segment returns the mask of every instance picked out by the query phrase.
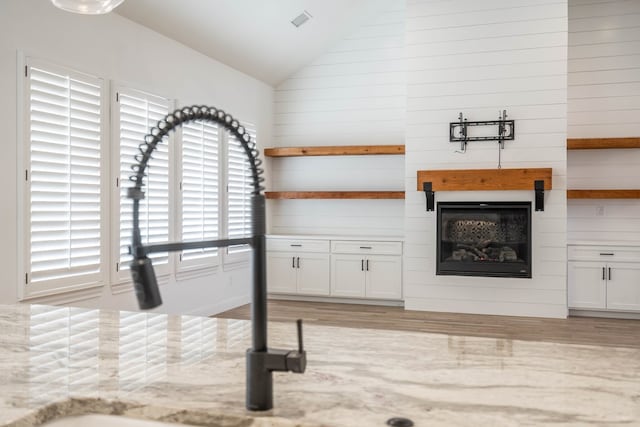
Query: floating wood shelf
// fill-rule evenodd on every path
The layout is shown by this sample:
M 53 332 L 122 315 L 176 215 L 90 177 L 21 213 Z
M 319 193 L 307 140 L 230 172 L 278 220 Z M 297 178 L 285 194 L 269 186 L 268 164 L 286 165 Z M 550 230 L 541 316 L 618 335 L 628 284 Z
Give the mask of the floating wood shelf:
M 294 147 L 264 148 L 264 154 L 268 157 L 287 157 L 310 156 L 334 156 L 357 155 L 401 155 L 405 154 L 405 145 L 363 145 L 361 146 L 325 146 L 303 147 Z
M 417 191 L 423 191 L 423 182 L 432 182 L 432 191 L 481 191 L 504 190 L 534 190 L 534 181 L 539 180 L 544 180 L 544 190 L 552 190 L 552 168 L 525 168 L 521 169 L 482 169 L 450 170 L 439 170 L 417 171 Z
M 405 191 L 267 191 L 264 196 L 268 199 L 405 199 Z
M 621 148 L 625 149 L 630 148 L 640 148 L 640 137 L 624 137 L 620 138 L 585 138 L 567 139 L 567 149 L 570 150 L 595 149 L 610 149 Z
M 597 190 L 567 190 L 567 198 L 570 199 L 640 199 L 640 189 L 601 189 Z

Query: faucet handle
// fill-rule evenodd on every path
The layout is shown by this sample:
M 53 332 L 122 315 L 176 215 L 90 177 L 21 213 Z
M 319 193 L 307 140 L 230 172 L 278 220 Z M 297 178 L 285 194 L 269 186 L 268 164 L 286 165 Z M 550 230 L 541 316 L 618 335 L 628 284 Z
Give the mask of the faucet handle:
M 252 352 L 257 357 L 264 357 L 263 366 L 270 371 L 279 371 L 299 373 L 304 373 L 306 368 L 306 351 L 304 351 L 302 336 L 302 319 L 297 319 L 298 346 L 297 350 L 270 349 L 265 352 Z
M 296 322 L 298 339 L 298 350 L 291 351 L 286 354 L 286 362 L 287 370 L 296 373 L 303 373 L 306 368 L 306 352 L 304 351 L 303 340 L 302 323 L 302 319 L 298 319 Z
M 303 345 L 303 338 L 302 323 L 303 323 L 302 319 L 297 319 L 296 324 L 297 328 L 298 344 L 298 350 L 299 354 L 304 352 Z

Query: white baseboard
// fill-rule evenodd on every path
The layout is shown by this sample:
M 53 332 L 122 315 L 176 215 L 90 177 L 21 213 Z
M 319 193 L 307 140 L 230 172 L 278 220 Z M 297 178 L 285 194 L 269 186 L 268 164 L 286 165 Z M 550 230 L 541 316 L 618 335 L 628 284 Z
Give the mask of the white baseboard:
M 385 306 L 397 306 L 404 307 L 404 301 L 394 300 L 364 299 L 358 298 L 343 298 L 333 297 L 311 296 L 280 294 L 268 294 L 269 299 L 280 300 L 302 301 L 313 302 L 339 303 L 348 304 L 376 305 Z
M 567 308 L 565 305 L 543 304 L 534 304 L 510 302 L 480 301 L 473 301 L 452 299 L 432 298 L 405 298 L 405 309 L 409 310 L 471 314 L 494 315 L 528 317 L 557 318 L 567 318 Z
M 589 317 L 610 318 L 625 319 L 640 320 L 640 313 L 629 312 L 607 311 L 583 310 L 569 309 L 569 316 L 582 317 Z

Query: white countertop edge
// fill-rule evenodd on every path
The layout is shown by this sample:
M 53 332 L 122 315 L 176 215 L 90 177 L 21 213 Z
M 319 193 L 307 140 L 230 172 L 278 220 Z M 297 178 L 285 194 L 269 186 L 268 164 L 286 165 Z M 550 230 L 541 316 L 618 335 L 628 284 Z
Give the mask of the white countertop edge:
M 640 247 L 640 242 L 636 241 L 599 241 L 595 240 L 593 241 L 583 240 L 585 241 L 579 240 L 571 241 L 567 242 L 567 246 L 613 246 L 622 247 L 620 246 L 629 247 Z
M 365 235 L 361 236 L 355 235 L 315 235 L 311 234 L 305 235 L 290 235 L 268 234 L 266 236 L 267 239 L 280 239 L 303 240 L 332 240 L 355 241 L 373 241 L 396 242 L 404 242 L 404 236 L 377 236 Z

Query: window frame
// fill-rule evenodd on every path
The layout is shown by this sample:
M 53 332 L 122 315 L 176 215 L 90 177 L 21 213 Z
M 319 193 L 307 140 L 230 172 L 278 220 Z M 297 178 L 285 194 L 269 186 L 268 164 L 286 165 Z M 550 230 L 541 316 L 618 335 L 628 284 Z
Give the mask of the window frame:
M 177 252 L 176 261 L 176 277 L 181 278 L 197 277 L 207 275 L 217 270 L 222 263 L 222 254 L 225 248 L 218 248 L 214 255 L 192 260 L 184 260 L 182 256 L 182 252 Z M 184 126 L 180 126 L 175 132 L 179 132 L 180 137 L 176 139 L 176 180 L 175 184 L 176 204 L 176 218 L 177 222 L 176 231 L 178 236 L 178 240 L 183 241 L 183 221 L 184 191 L 183 184 L 184 160 L 183 156 L 184 152 Z M 222 190 L 224 182 L 223 159 L 223 153 L 225 145 L 225 132 L 223 127 L 218 124 L 215 124 L 217 135 L 217 187 L 218 203 L 217 220 L 218 224 L 217 231 L 217 239 L 222 239 L 224 230 L 222 210 L 223 206 L 223 192 Z M 203 123 L 211 125 L 210 123 L 205 122 Z
M 158 103 L 167 102 L 167 112 L 173 111 L 175 107 L 175 100 L 143 91 L 122 83 L 112 82 L 110 98 L 112 140 L 110 154 L 111 163 L 110 174 L 111 204 L 110 210 L 111 234 L 109 249 L 111 257 L 110 270 L 111 277 L 110 284 L 114 293 L 133 290 L 131 286 L 132 280 L 128 268 L 120 268 L 120 228 L 121 218 L 120 214 L 121 202 L 120 194 L 123 186 L 130 188 L 131 184 L 128 178 L 124 183 L 120 176 L 120 155 L 121 151 L 120 130 L 120 108 L 119 95 L 123 94 L 127 96 L 143 98 Z M 168 241 L 174 241 L 177 226 L 176 221 L 175 181 L 176 177 L 175 156 L 175 146 L 176 134 L 172 132 L 162 144 L 166 144 L 168 153 L 168 204 L 169 208 L 168 217 Z M 163 264 L 154 264 L 154 270 L 161 285 L 167 283 L 170 277 L 175 274 L 175 252 L 169 252 L 167 263 Z M 148 181 L 145 177 L 145 186 Z
M 83 72 L 43 59 L 18 52 L 18 98 L 18 147 L 17 151 L 18 179 L 19 184 L 17 205 L 19 210 L 18 221 L 18 283 L 17 296 L 19 301 L 77 291 L 85 291 L 104 286 L 108 281 L 107 267 L 108 259 L 108 199 L 107 191 L 108 159 L 109 123 L 108 97 L 109 83 L 107 79 Z M 97 272 L 31 282 L 31 140 L 30 136 L 31 122 L 31 89 L 30 80 L 32 67 L 46 72 L 66 76 L 72 79 L 99 86 L 100 114 L 100 150 L 100 199 L 100 223 L 99 266 Z
M 224 223 L 223 226 L 225 238 L 229 238 L 229 193 L 228 189 L 229 179 L 229 160 L 228 156 L 229 150 L 229 142 L 231 138 L 231 133 L 225 130 L 224 165 L 224 189 L 225 187 L 224 196 L 223 219 Z M 230 252 L 228 247 L 223 250 L 223 263 L 226 269 L 242 268 L 251 261 L 252 248 L 248 245 L 242 245 L 245 247 L 239 250 Z M 244 121 L 240 123 L 249 133 L 254 144 L 257 144 L 257 126 L 251 122 Z M 251 225 L 249 222 L 249 232 L 251 232 Z M 250 208 L 251 201 L 249 199 L 249 210 Z M 249 192 L 249 198 L 251 197 Z

